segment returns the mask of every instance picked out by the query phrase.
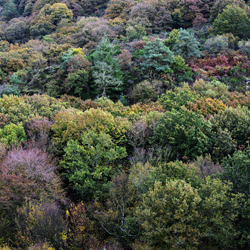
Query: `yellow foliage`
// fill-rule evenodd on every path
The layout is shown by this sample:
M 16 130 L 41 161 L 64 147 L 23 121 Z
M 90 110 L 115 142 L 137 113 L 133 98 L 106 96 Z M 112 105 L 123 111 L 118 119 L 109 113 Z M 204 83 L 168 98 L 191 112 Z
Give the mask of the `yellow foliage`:
M 110 23 L 112 26 L 116 26 L 124 23 L 126 21 L 120 18 L 121 17 L 117 17 L 113 19 L 110 19 Z
M 0 250 L 11 250 L 11 248 L 6 245 L 4 246 L 1 247 L 0 245 Z

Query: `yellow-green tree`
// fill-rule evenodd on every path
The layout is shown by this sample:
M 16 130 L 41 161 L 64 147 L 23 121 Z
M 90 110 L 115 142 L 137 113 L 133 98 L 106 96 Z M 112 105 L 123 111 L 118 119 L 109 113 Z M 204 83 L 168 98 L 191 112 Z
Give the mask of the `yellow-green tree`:
M 137 209 L 136 214 L 140 219 L 143 230 L 142 234 L 144 239 L 152 249 L 196 249 L 199 243 L 199 239 L 201 234 L 196 224 L 200 219 L 200 215 L 198 211 L 198 207 L 201 200 L 197 190 L 191 187 L 191 185 L 182 180 L 169 180 L 164 186 L 159 182 L 155 182 L 154 187 L 143 196 L 143 202 Z

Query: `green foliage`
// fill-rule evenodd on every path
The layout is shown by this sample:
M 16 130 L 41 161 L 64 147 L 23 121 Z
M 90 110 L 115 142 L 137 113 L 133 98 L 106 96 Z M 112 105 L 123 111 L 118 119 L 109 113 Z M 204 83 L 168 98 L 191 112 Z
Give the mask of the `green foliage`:
M 165 46 L 169 47 L 171 50 L 172 48 L 177 42 L 178 38 L 180 34 L 180 31 L 176 29 L 173 29 L 170 33 L 167 38 L 164 42 Z
M 67 19 L 71 21 L 73 17 L 73 15 L 72 11 L 67 8 L 66 4 L 60 3 L 56 3 L 51 6 L 51 15 L 52 22 L 54 25 L 58 25 L 62 19 Z
M 11 84 L 14 84 L 18 87 L 19 84 L 23 83 L 21 79 L 20 81 L 18 74 L 16 73 L 17 72 L 13 73 L 13 75 L 9 77 Z
M 40 20 L 30 27 L 30 33 L 33 38 L 45 36 L 51 33 L 53 29 L 53 24 L 49 21 L 45 19 L 40 19 Z
M 157 167 L 153 170 L 151 172 L 149 176 L 149 182 L 145 181 L 149 187 L 153 187 L 154 181 L 160 181 L 164 186 L 166 183 L 166 181 L 175 180 L 182 180 L 188 183 L 193 187 L 196 188 L 200 187 L 200 186 L 203 182 L 202 178 L 200 178 L 200 172 L 199 174 L 200 169 L 194 164 L 186 164 L 181 161 L 176 161 L 174 162 L 164 163 L 159 163 Z
M 11 43 L 20 42 L 18 43 L 23 43 L 28 41 L 29 37 L 29 27 L 26 21 L 21 19 L 11 23 L 9 24 L 5 31 L 6 40 Z
M 143 203 L 137 208 L 136 213 L 142 226 L 144 239 L 152 249 L 179 249 L 185 247 L 189 249 L 196 249 L 199 242 L 200 233 L 195 224 L 196 224 L 200 216 L 197 209 L 201 199 L 196 189 L 192 188 L 191 185 L 181 180 L 169 180 L 164 186 L 159 182 L 155 182 L 153 189 L 143 195 Z
M 150 249 L 178 249 L 188 246 L 188 249 L 217 249 L 217 247 L 228 247 L 235 246 L 235 240 L 239 234 L 234 225 L 239 214 L 239 209 L 243 200 L 241 195 L 231 195 L 231 186 L 223 183 L 219 180 L 213 180 L 207 177 L 206 180 L 198 189 L 194 188 L 183 180 L 166 180 L 165 184 L 156 181 L 153 188 L 143 195 L 142 203 L 137 208 L 136 213 L 143 229 L 141 238 Z
M 77 197 L 86 200 L 91 200 L 92 198 L 99 199 L 104 197 L 109 185 L 108 180 L 118 171 L 113 164 L 116 160 L 124 158 L 126 156 L 126 152 L 125 148 L 116 146 L 112 141 L 112 139 L 110 135 L 102 133 L 98 134 L 92 131 L 86 132 L 81 136 L 80 142 L 71 140 L 67 144 L 63 158 L 60 164 L 62 171 L 62 175 L 67 178 L 71 185 L 73 190 L 77 191 Z
M 222 162 L 223 158 L 229 155 L 231 155 L 235 152 L 237 148 L 237 144 L 236 142 L 232 137 L 231 133 L 226 129 L 225 130 L 219 129 L 215 134 L 215 138 L 212 151 L 212 157 L 215 162 Z
M 152 101 L 156 101 L 158 96 L 159 92 L 157 89 L 157 83 L 153 81 L 152 83 L 146 80 L 142 82 L 137 84 L 133 89 L 132 93 L 130 94 L 130 98 L 132 99 L 134 103 L 141 101 L 142 102 Z
M 113 177 L 110 183 L 109 194 L 104 207 L 99 202 L 94 208 L 94 217 L 105 229 L 107 233 L 114 236 L 118 238 L 122 237 L 122 242 L 124 246 L 128 246 L 131 244 L 131 240 L 135 237 L 138 232 L 138 226 L 137 222 L 138 220 L 134 215 L 135 209 L 138 202 L 134 187 L 130 187 L 128 180 L 128 174 L 122 173 Z
M 245 39 L 250 37 L 250 20 L 245 10 L 235 5 L 228 5 L 223 11 L 222 13 L 218 15 L 218 16 L 213 23 L 213 30 L 214 30 L 216 34 L 223 35 L 221 34 L 231 33 L 235 36 Z
M 196 80 L 193 85 L 192 88 L 196 93 L 202 96 L 215 99 L 218 99 L 224 102 L 225 103 L 227 102 L 230 96 L 230 92 L 228 90 L 228 86 L 221 82 L 216 80 L 206 82 L 202 79 L 198 79 L 200 80 Z
M 64 109 L 62 102 L 46 95 L 38 95 L 18 97 L 19 96 L 10 96 L 4 95 L 3 98 L 0 98 L 0 112 L 4 114 L 9 116 L 10 122 L 17 124 L 21 122 L 26 126 L 34 117 L 42 116 L 46 117 L 50 120 L 54 118 L 55 114 L 59 112 L 60 110 Z
M 249 226 L 250 214 L 250 202 L 249 198 L 248 198 L 242 207 L 242 211 L 241 215 L 243 219 L 241 220 L 240 225 L 241 231 L 242 233 L 241 238 L 239 242 L 239 245 L 241 249 L 245 249 L 249 248 L 249 244 L 250 230 Z
M 104 62 L 96 62 L 94 67 L 96 68 L 96 71 L 93 72 L 93 77 L 95 82 L 96 88 L 99 93 L 102 91 L 102 94 L 100 94 L 104 97 L 106 97 L 106 91 L 109 87 L 110 88 L 113 90 L 120 90 L 120 86 L 124 85 L 123 84 L 123 83 L 119 78 L 115 78 L 114 74 L 114 70 L 111 66 Z M 98 68 L 98 72 L 97 70 Z
M 249 19 L 250 7 L 242 0 L 224 0 L 212 1 L 198 0 L 182 1 L 176 0 L 164 1 L 97 0 L 0 0 L 0 126 L 0 245 L 29 250 L 48 249 L 132 249 L 136 250 L 185 249 L 250 249 L 249 210 L 250 151 L 248 147 L 250 136 L 250 94 L 249 90 L 250 70 Z M 62 204 L 63 210 L 59 209 L 55 203 Z M 243 200 L 242 192 L 247 199 Z
M 224 159 L 222 164 L 223 168 L 222 178 L 227 181 L 229 181 L 233 183 L 233 188 L 234 192 L 238 192 L 245 193 L 249 196 L 250 188 L 249 190 L 250 184 L 250 149 L 248 148 L 245 152 L 239 151 L 234 153 L 233 156 L 228 156 L 228 157 Z
M 143 54 L 144 59 L 142 63 L 141 64 L 142 68 L 148 75 L 151 80 L 155 78 L 159 78 L 161 74 L 170 69 L 170 65 L 174 63 L 174 58 L 173 54 L 168 47 L 166 47 L 160 39 L 158 36 L 153 42 L 149 41 L 145 47 L 144 48 L 144 56 Z
M 16 124 L 11 123 L 8 125 L 4 126 L 4 128 L 2 129 L 0 129 L 0 142 L 4 144 L 4 145 L 8 147 L 12 146 L 16 146 L 21 143 L 21 142 L 26 141 L 26 135 L 23 127 L 22 124 L 14 125 Z
M 4 85 L 0 85 L 0 97 L 3 97 L 3 95 L 12 95 L 19 96 L 20 94 L 19 88 L 18 85 L 16 85 L 2 84 Z M 13 78 L 12 76 L 11 81 L 14 81 L 16 84 L 16 81 L 18 81 L 17 77 Z
M 250 55 L 250 42 L 249 40 L 247 41 L 240 41 L 238 44 L 240 50 L 243 54 Z
M 247 144 L 250 133 L 249 123 L 250 123 L 248 112 L 246 110 L 239 108 L 235 109 L 231 108 L 227 108 L 226 110 L 220 112 L 210 119 L 210 120 L 213 125 L 213 129 L 215 132 L 220 130 L 219 129 L 225 130 L 226 129 L 231 133 L 232 139 L 236 141 L 238 146 L 243 145 L 243 146 Z
M 218 52 L 225 50 L 227 50 L 229 47 L 228 39 L 224 36 L 220 36 L 218 35 L 215 37 L 209 38 L 204 45 L 204 49 L 208 50 L 208 51 L 213 53 Z
M 188 67 L 187 64 L 186 64 L 184 59 L 179 55 L 178 55 L 174 57 L 174 61 L 172 65 L 171 66 L 171 71 L 172 69 L 173 73 L 178 74 L 183 73 L 183 70 L 184 72 L 187 68 Z
M 146 35 L 145 27 L 143 27 L 139 22 L 139 24 L 132 26 L 128 25 L 126 28 L 126 36 L 129 41 L 131 41 L 135 39 L 138 39 Z
M 65 110 L 58 113 L 55 118 L 55 122 L 51 129 L 54 131 L 53 143 L 56 151 L 57 149 L 61 154 L 68 140 L 79 140 L 82 134 L 86 132 L 92 131 L 95 133 L 100 133 L 109 134 L 112 138 L 114 143 L 118 145 L 123 145 L 127 141 L 126 134 L 130 126 L 130 122 L 125 118 L 118 117 L 114 117 L 111 113 L 97 109 L 90 108 L 90 109 L 84 112 L 75 112 L 75 110 Z
M 123 92 L 120 96 L 120 101 L 124 106 L 128 106 L 128 101 L 124 95 L 123 96 Z
M 191 32 L 187 30 L 181 29 L 180 28 L 180 33 L 175 43 L 172 48 L 172 51 L 176 54 L 174 55 L 179 55 L 185 59 L 186 60 L 190 60 L 188 59 L 192 58 L 200 57 L 200 50 L 199 48 L 200 44 L 194 36 L 194 33 Z
M 114 44 L 110 43 L 109 39 L 105 36 L 97 47 L 95 51 L 91 56 L 93 57 L 94 65 L 92 68 L 95 83 L 99 91 L 96 93 L 100 93 L 100 90 L 102 90 L 102 96 L 106 97 L 106 88 L 110 86 L 113 91 L 114 94 L 115 90 L 118 90 L 116 91 L 122 90 L 121 87 L 123 85 L 122 81 L 123 77 L 123 74 L 120 68 L 119 60 L 116 56 L 118 52 L 117 48 Z M 112 93 L 112 91 L 108 91 L 107 93 Z
M 201 239 L 200 249 L 213 249 L 224 248 L 228 249 L 232 247 L 236 247 L 237 239 L 239 235 L 239 231 L 236 224 L 239 216 L 240 208 L 244 201 L 243 194 L 232 194 L 233 189 L 232 185 L 228 183 L 224 183 L 218 179 L 214 179 L 207 177 L 205 182 L 201 186 L 198 190 L 199 195 L 202 200 L 199 207 L 200 218 L 202 222 L 196 226 L 201 225 L 200 230 L 202 233 Z
M 177 87 L 173 90 L 169 90 L 159 98 L 159 101 L 163 106 L 166 110 L 176 109 L 177 110 L 184 106 L 188 103 L 191 102 L 195 102 L 198 98 L 199 100 L 199 95 L 193 91 L 189 88 L 188 84 L 184 84 L 183 87 Z
M 10 0 L 6 1 L 6 2 L 4 6 L 4 11 L 2 13 L 3 17 L 8 21 L 13 18 L 17 17 L 18 13 L 14 2 L 13 0 Z
M 211 136 L 212 126 L 210 122 L 205 120 L 203 116 L 199 113 L 195 113 L 184 108 L 180 108 L 178 111 L 173 109 L 171 112 L 167 112 L 159 121 L 155 129 L 153 138 L 155 143 L 158 143 L 165 146 L 167 145 L 171 146 L 173 153 L 175 157 L 182 157 L 184 156 L 192 159 L 209 151 L 211 144 Z

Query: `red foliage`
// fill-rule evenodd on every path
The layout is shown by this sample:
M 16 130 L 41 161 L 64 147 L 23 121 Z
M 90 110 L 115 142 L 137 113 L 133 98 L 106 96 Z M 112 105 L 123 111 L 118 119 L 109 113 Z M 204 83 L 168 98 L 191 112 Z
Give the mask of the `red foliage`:
M 55 172 L 56 168 L 54 164 L 51 156 L 37 148 L 26 149 L 19 147 L 8 152 L 4 161 L 0 165 L 0 209 L 8 210 L 9 212 L 15 210 L 16 207 L 22 205 L 26 199 L 48 199 L 62 202 L 66 202 L 59 178 Z
M 222 54 L 214 58 L 209 55 L 208 54 L 203 57 L 205 58 L 200 58 L 196 59 L 189 63 L 193 70 L 204 75 L 208 77 L 211 76 L 222 76 L 230 73 L 230 70 L 235 67 L 240 67 L 245 69 L 248 70 L 250 69 L 250 65 L 249 61 L 247 57 L 240 54 L 229 54 L 229 53 L 224 55 Z

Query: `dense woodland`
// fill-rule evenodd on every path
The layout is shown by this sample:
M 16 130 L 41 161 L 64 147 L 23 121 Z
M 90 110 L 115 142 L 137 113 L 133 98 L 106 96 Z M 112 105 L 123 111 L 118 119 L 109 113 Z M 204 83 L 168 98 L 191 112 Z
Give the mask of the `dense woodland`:
M 250 8 L 248 2 L 239 0 L 63 0 L 0 0 L 0 250 L 24 249 L 33 250 L 185 250 L 250 250 L 250 94 Z

